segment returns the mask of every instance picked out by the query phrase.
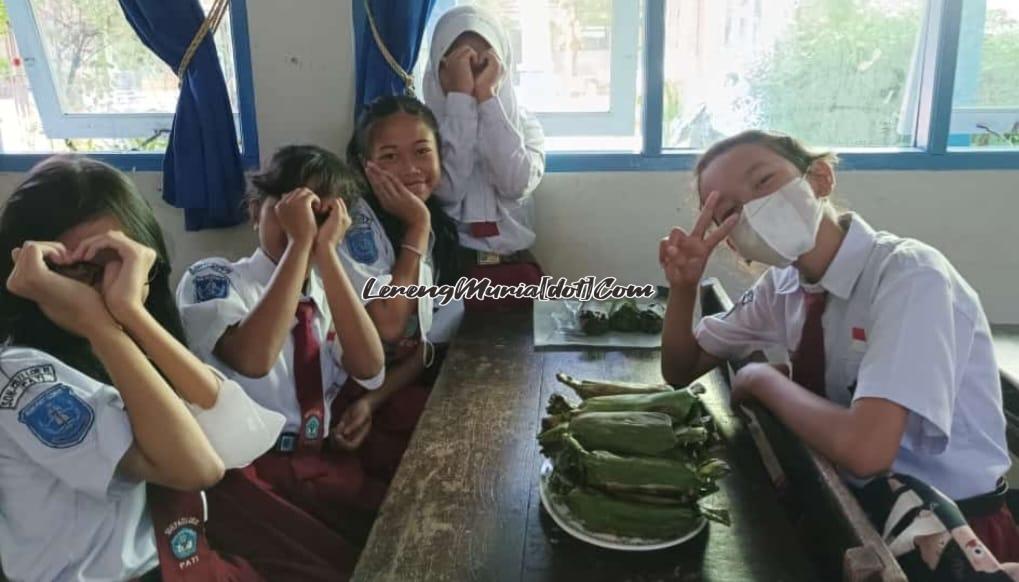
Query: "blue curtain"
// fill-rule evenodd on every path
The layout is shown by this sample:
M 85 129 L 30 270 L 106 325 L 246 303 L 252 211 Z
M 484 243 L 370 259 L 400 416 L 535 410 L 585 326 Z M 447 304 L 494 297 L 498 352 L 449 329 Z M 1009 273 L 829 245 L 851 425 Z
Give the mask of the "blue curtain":
M 186 229 L 190 231 L 236 225 L 246 219 L 242 205 L 245 181 L 235 125 L 226 85 L 213 40 L 209 34 L 196 52 L 184 78 L 163 165 L 163 198 L 170 204 L 184 210 Z M 206 17 L 198 0 L 119 0 L 125 16 L 143 43 L 176 72 L 193 37 Z
M 411 72 L 416 61 L 430 13 L 436 0 L 369 0 L 378 30 L 388 50 L 405 71 Z M 356 98 L 357 112 L 378 97 L 404 93 L 405 83 L 391 68 L 376 45 L 368 22 L 363 0 L 353 0 L 353 17 L 356 45 Z

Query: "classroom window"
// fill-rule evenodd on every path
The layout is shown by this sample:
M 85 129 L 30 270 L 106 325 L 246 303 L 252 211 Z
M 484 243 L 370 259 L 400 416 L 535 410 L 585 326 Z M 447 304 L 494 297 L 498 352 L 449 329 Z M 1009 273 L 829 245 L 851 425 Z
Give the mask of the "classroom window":
M 765 7 L 758 0 L 667 0 L 663 101 L 663 148 L 702 149 L 721 138 L 752 127 L 783 131 L 816 145 L 860 148 L 912 145 L 914 124 L 908 117 L 910 109 L 904 102 L 906 83 L 923 28 L 924 0 L 768 0 Z
M 117 0 L 0 0 L 0 153 L 105 152 L 164 152 L 179 92 L 176 74 L 144 46 L 128 23 Z M 216 33 L 215 40 L 233 109 L 239 121 L 238 89 L 231 21 L 227 14 Z M 202 0 L 203 8 L 210 9 L 213 0 Z
M 520 65 L 512 78 L 520 102 L 538 115 L 546 131 L 549 171 L 650 170 L 690 170 L 698 153 L 716 140 L 749 128 L 773 129 L 794 135 L 815 146 L 836 148 L 846 169 L 972 169 L 1019 168 L 1019 47 L 1019 0 L 436 0 L 416 71 L 420 87 L 434 23 L 448 8 L 470 2 L 494 11 L 510 34 Z
M 967 0 L 963 6 L 950 132 L 948 144 L 950 148 L 1019 148 L 1019 0 Z
M 546 148 L 552 151 L 616 151 L 636 153 L 641 150 L 640 59 L 642 48 L 643 2 L 635 0 L 438 0 L 433 10 L 416 70 L 418 78 L 422 78 L 427 65 L 431 35 L 438 17 L 452 7 L 465 4 L 479 5 L 493 12 L 509 35 L 517 62 L 512 80 L 520 104 L 537 115 L 546 132 Z

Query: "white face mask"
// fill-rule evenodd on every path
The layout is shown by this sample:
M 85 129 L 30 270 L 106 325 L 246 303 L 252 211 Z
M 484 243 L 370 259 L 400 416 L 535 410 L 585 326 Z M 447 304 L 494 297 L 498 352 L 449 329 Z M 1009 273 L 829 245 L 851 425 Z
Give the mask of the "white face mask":
M 791 181 L 772 194 L 749 202 L 743 208 L 738 224 L 729 235 L 729 239 L 740 255 L 746 259 L 784 268 L 814 248 L 816 237 L 824 210 L 823 202 L 817 199 L 808 181 L 802 176 Z

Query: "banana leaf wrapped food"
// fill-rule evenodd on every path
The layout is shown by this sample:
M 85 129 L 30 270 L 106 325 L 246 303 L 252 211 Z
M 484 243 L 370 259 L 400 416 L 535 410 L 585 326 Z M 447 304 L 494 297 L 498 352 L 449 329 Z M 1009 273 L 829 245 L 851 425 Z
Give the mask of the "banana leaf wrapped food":
M 710 420 L 700 425 L 683 425 L 676 423 L 667 414 L 654 412 L 590 412 L 577 415 L 558 416 L 559 422 L 552 422 L 550 418 L 545 419 L 543 431 L 537 436 L 543 453 L 550 458 L 563 448 L 567 436 L 574 438 L 586 449 L 645 456 L 654 456 L 687 461 L 697 461 L 707 456 L 707 447 L 713 443 L 715 436 Z
M 638 383 L 618 381 L 580 380 L 559 371 L 556 375 L 557 380 L 571 388 L 583 399 L 601 396 L 624 394 L 640 394 L 675 391 L 673 387 L 667 384 Z
M 640 330 L 640 311 L 634 299 L 621 299 L 612 302 L 610 309 L 609 321 L 610 329 L 615 331 L 626 332 L 635 332 Z
M 576 439 L 585 449 L 610 451 L 622 454 L 649 455 L 658 455 L 674 449 L 679 443 L 671 417 L 663 413 L 651 412 L 597 412 L 577 415 L 568 422 L 564 422 L 540 434 L 538 438 L 543 448 L 550 447 L 554 451 L 568 435 Z
M 667 498 L 693 500 L 717 490 L 715 482 L 729 473 L 730 469 L 724 461 L 711 459 L 698 465 L 686 462 L 663 458 L 636 456 L 622 456 L 602 450 L 587 451 L 574 437 L 566 435 L 561 448 L 554 458 L 555 468 L 566 476 L 572 483 L 600 490 L 608 493 L 646 495 Z
M 703 416 L 703 407 L 695 391 L 697 386 L 686 389 L 647 393 L 617 394 L 586 398 L 578 406 L 572 406 L 560 394 L 554 394 L 550 399 L 546 410 L 550 416 L 546 420 L 545 429 L 550 428 L 577 415 L 590 412 L 659 412 L 667 414 L 679 423 L 687 424 L 696 417 Z
M 663 539 L 679 536 L 696 528 L 702 517 L 728 525 L 728 512 L 703 508 L 696 504 L 666 505 L 640 503 L 610 496 L 587 488 L 576 487 L 563 497 L 572 514 L 590 530 L 627 537 L 651 539 Z
M 587 301 L 581 305 L 578 315 L 578 321 L 582 332 L 587 335 L 601 335 L 607 333 L 610 329 L 609 317 L 610 313 L 610 306 L 597 301 Z
M 641 332 L 653 334 L 659 333 L 663 330 L 665 311 L 665 306 L 660 303 L 652 303 L 639 311 L 638 318 L 638 327 Z
M 576 390 L 583 400 L 574 406 L 559 394 L 552 395 L 547 408 L 550 415 L 544 421 L 545 430 L 538 436 L 542 452 L 553 464 L 547 483 L 548 491 L 589 531 L 643 539 L 672 539 L 697 529 L 704 519 L 728 524 L 728 512 L 703 507 L 700 500 L 718 490 L 718 481 L 731 471 L 725 462 L 711 456 L 717 432 L 698 395 L 704 389 L 698 386 L 678 390 L 662 385 L 580 381 L 561 373 L 558 379 Z
M 654 302 L 642 307 L 633 299 L 619 299 L 607 301 L 590 300 L 582 304 L 578 316 L 581 331 L 587 335 L 601 335 L 609 331 L 628 332 L 639 332 L 655 334 L 660 333 L 664 324 L 665 306 L 659 302 Z

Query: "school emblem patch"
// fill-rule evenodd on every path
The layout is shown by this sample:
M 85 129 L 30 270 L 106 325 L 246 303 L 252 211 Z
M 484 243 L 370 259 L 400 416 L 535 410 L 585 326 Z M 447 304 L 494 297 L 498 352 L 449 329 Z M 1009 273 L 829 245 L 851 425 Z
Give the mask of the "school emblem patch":
M 220 299 L 228 296 L 230 283 L 227 277 L 219 275 L 205 275 L 196 277 L 194 281 L 195 297 L 196 302 L 203 302 L 215 299 Z
M 76 395 L 68 385 L 58 384 L 38 396 L 19 412 L 18 418 L 21 423 L 25 424 L 42 443 L 49 447 L 59 449 L 68 448 L 81 443 L 94 422 L 94 412 L 90 405 Z
M 378 259 L 379 255 L 372 231 L 369 225 L 365 224 L 360 224 L 345 235 L 345 241 L 350 255 L 357 261 L 363 264 L 370 265 L 375 263 Z M 358 220 L 359 223 L 368 221 L 366 220 Z
M 185 526 L 175 533 L 170 541 L 171 550 L 175 558 L 182 561 L 191 558 L 197 553 L 198 547 L 198 531 L 191 527 Z
M 305 424 L 305 440 L 314 440 L 320 437 L 321 421 L 318 416 L 313 415 L 308 418 Z

